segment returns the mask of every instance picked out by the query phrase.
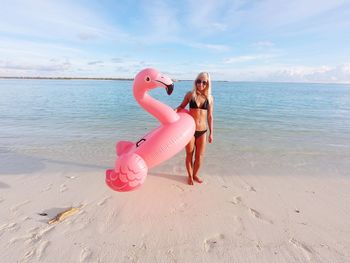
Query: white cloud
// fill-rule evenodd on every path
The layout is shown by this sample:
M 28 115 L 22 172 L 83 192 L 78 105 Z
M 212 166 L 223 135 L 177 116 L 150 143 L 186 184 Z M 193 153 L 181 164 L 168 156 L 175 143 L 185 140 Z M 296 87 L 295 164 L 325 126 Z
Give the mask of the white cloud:
M 245 55 L 233 57 L 228 58 L 224 59 L 224 62 L 227 64 L 242 63 L 252 61 L 267 59 L 274 57 L 276 55 L 268 54 L 259 54 L 257 55 Z
M 228 29 L 228 25 L 223 23 L 217 22 L 215 22 L 213 23 L 209 26 L 215 30 L 222 31 L 226 31 Z
M 227 23 L 227 19 L 230 15 L 229 10 L 232 6 L 236 6 L 236 0 L 235 2 L 223 0 L 211 0 L 203 1 L 199 2 L 194 0 L 188 0 L 188 5 L 184 7 L 187 10 L 185 18 L 186 22 L 185 26 L 192 31 L 194 31 L 196 35 L 213 35 L 227 31 L 230 29 L 230 24 Z
M 27 40 L 21 40 L 5 38 L 0 38 L 0 59 L 4 60 L 13 61 L 17 63 L 22 63 L 31 64 L 34 62 L 42 63 L 44 61 L 48 61 L 52 59 L 59 59 L 73 57 L 79 57 L 83 56 L 84 52 L 80 49 L 65 45 L 56 43 L 35 42 Z
M 104 63 L 103 61 L 99 60 L 95 61 L 92 61 L 88 62 L 88 65 L 96 65 L 100 64 L 100 65 Z
M 240 56 L 228 58 L 223 61 L 228 64 L 229 64 L 245 62 L 255 60 L 259 58 L 256 56 L 249 56 L 245 55 L 247 56 Z
M 9 34 L 28 37 L 38 37 L 42 39 L 79 40 L 89 40 L 99 38 L 108 38 L 117 36 L 121 39 L 127 35 L 117 28 L 106 23 L 92 11 L 82 5 L 80 6 L 70 1 L 50 1 L 30 0 L 26 1 L 14 0 L 3 0 L 1 5 L 0 14 L 1 18 L 0 31 Z
M 350 64 L 342 64 L 335 66 L 325 66 L 327 65 L 313 67 L 307 66 L 282 66 L 278 69 L 277 67 L 273 67 L 269 72 L 265 72 L 263 79 L 270 81 L 279 81 L 284 82 L 288 81 L 293 82 L 310 82 L 333 83 L 350 83 Z
M 190 78 L 197 71 L 202 71 L 203 69 L 211 73 L 214 80 L 246 81 L 290 82 L 338 83 L 350 83 L 350 63 L 343 64 L 335 66 L 326 66 L 328 65 L 309 67 L 311 66 L 295 65 L 284 65 L 278 64 L 258 65 L 254 65 L 247 67 L 232 67 L 231 64 L 225 64 L 223 63 L 219 64 L 215 63 L 213 64 L 192 65 L 187 74 L 182 74 L 183 78 Z
M 213 51 L 221 52 L 225 52 L 230 50 L 231 49 L 230 47 L 226 45 L 216 44 L 192 42 L 184 42 L 181 44 L 195 48 L 205 49 Z
M 181 28 L 178 19 L 177 9 L 174 3 L 160 0 L 149 2 L 151 1 L 142 1 L 141 5 L 143 17 L 141 19 L 145 30 L 143 34 L 145 37 L 149 36 L 153 37 L 157 39 L 161 39 L 172 38 L 172 36 L 177 34 Z
M 307 28 L 316 26 L 312 22 L 320 16 L 332 11 L 337 8 L 340 8 L 344 5 L 348 4 L 348 0 L 336 0 L 332 1 L 326 0 L 296 0 L 292 1 L 288 0 L 265 0 L 263 1 L 235 1 L 235 4 L 231 5 L 227 3 L 227 10 L 226 15 L 223 19 L 228 26 L 233 32 L 238 31 L 243 27 L 246 32 L 251 32 L 259 34 L 263 34 L 265 32 L 272 32 L 276 33 L 276 29 L 282 29 L 281 33 L 286 33 L 290 30 L 294 31 L 296 25 L 299 30 L 306 30 Z M 321 27 L 326 26 L 328 22 L 324 19 L 317 19 L 317 24 Z M 344 14 L 338 17 L 338 21 L 344 21 Z
M 269 41 L 259 41 L 252 44 L 253 47 L 262 48 L 269 48 L 275 46 L 275 44 L 273 42 Z
M 46 61 L 42 63 L 26 63 L 20 62 L 20 63 L 13 61 L 0 61 L 0 70 L 10 72 L 15 75 L 32 75 L 32 73 L 36 73 L 34 74 L 45 72 L 63 72 L 70 69 L 72 65 L 71 64 L 68 60 L 62 61 L 56 61 L 52 60 L 50 61 Z

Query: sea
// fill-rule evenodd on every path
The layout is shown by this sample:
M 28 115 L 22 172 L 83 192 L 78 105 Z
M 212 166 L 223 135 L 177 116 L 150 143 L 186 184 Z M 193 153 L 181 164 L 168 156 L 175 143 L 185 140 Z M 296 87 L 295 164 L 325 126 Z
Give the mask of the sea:
M 207 144 L 201 171 L 202 176 L 220 175 L 225 176 L 263 175 L 280 176 L 286 175 L 301 176 L 350 176 L 350 84 L 277 83 L 212 81 L 212 92 L 214 99 L 214 142 Z M 76 80 L 32 79 L 0 79 L 0 174 L 34 173 L 52 166 L 66 171 L 70 169 L 97 169 L 102 171 L 113 166 L 116 158 L 115 145 L 118 140 L 137 141 L 145 134 L 158 126 L 159 122 L 142 109 L 135 100 L 132 93 L 132 81 L 120 80 Z M 192 81 L 180 81 L 175 83 L 174 93 L 169 96 L 162 87 L 150 91 L 150 95 L 175 109 L 180 104 L 186 92 L 192 89 Z M 185 154 L 184 150 L 171 159 L 154 168 L 153 172 L 181 175 L 186 175 L 184 163 Z

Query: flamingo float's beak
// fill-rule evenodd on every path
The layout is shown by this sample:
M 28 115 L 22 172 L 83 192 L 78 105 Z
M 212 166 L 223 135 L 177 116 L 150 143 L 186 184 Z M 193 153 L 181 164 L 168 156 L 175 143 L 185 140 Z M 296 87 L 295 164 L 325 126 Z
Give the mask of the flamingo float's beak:
M 174 89 L 174 85 L 172 80 L 167 76 L 162 74 L 163 73 L 158 73 L 158 74 L 155 79 L 156 82 L 161 83 L 164 88 L 165 88 L 168 95 L 171 95 Z
M 173 91 L 174 87 L 174 84 L 173 83 L 169 85 L 166 85 L 166 90 L 168 95 L 171 95 Z
M 166 91 L 168 95 L 171 95 L 173 91 L 174 87 L 174 84 L 170 81 L 172 83 L 168 84 L 166 83 L 157 79 L 156 81 L 160 83 L 165 86 Z

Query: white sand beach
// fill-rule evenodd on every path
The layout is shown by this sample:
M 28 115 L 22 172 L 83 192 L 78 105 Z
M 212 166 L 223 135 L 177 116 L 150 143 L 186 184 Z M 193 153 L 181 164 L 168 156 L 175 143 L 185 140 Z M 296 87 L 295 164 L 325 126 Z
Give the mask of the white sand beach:
M 28 173 L 24 172 L 26 166 L 31 166 L 24 162 L 18 171 L 0 175 L 0 246 L 1 262 L 202 262 L 350 262 L 350 180 L 346 178 L 313 177 L 303 176 L 239 176 L 234 174 L 230 176 L 204 175 L 205 183 L 192 186 L 186 184 L 185 174 L 165 174 L 151 171 L 144 185 L 134 192 L 124 193 L 113 192 L 104 184 L 104 169 L 77 169 L 66 164 L 43 163 L 45 167 L 36 172 Z M 70 207 L 76 207 L 80 210 L 61 221 L 51 225 L 47 222 Z

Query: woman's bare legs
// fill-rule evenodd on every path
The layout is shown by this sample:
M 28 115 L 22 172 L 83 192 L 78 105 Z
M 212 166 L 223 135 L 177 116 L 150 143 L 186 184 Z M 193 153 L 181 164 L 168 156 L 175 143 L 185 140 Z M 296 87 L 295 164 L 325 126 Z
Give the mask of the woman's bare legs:
M 186 167 L 188 174 L 188 184 L 193 185 L 193 159 L 195 142 L 195 138 L 193 137 L 190 142 L 186 145 L 186 159 L 185 164 L 186 162 Z
M 193 180 L 194 180 L 199 183 L 201 183 L 204 181 L 198 176 L 198 172 L 200 168 L 204 154 L 205 150 L 206 142 L 206 133 L 195 139 L 195 158 L 193 170 Z

